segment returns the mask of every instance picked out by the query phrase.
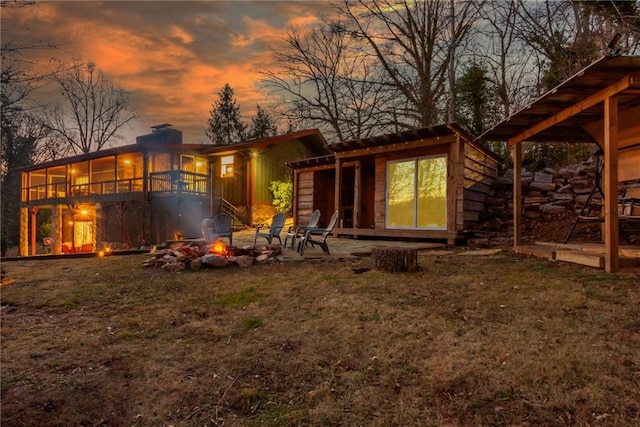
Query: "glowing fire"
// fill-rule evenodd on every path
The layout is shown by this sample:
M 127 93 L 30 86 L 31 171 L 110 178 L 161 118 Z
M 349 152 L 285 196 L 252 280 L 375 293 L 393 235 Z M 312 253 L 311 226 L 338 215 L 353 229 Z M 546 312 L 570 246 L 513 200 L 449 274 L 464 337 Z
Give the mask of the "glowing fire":
M 225 258 L 228 254 L 227 248 L 225 244 L 220 240 L 216 240 L 211 246 L 210 248 L 210 252 L 218 255 L 225 256 Z

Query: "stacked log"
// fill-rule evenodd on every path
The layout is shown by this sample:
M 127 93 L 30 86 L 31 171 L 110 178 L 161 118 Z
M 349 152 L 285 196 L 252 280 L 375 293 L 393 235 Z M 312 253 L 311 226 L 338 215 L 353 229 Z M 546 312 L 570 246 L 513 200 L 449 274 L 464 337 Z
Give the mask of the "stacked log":
M 523 217 L 530 220 L 547 219 L 551 216 L 571 212 L 579 212 L 585 204 L 595 185 L 595 162 L 591 159 L 584 162 L 558 169 L 549 168 L 536 172 L 531 172 L 523 169 L 521 174 Z M 512 225 L 513 205 L 513 169 L 508 169 L 503 175 L 497 178 L 487 199 L 487 211 L 481 230 L 502 231 Z M 596 191 L 590 205 L 596 206 L 602 203 L 601 195 Z

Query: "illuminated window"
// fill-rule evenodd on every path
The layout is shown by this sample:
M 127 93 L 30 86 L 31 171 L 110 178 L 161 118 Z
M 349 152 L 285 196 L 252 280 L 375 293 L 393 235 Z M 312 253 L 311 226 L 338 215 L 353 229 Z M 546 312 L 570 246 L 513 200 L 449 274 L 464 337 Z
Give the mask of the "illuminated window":
M 446 229 L 447 212 L 446 208 L 447 160 L 446 156 L 439 156 L 397 161 L 387 162 L 387 227 L 391 228 L 428 229 Z
M 221 177 L 231 177 L 233 176 L 234 166 L 234 159 L 232 155 L 228 156 L 225 156 L 221 158 Z

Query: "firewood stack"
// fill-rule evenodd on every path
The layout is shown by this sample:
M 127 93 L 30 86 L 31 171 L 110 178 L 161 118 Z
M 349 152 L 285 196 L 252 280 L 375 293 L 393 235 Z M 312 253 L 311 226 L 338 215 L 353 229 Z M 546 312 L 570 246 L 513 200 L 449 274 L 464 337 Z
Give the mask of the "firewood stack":
M 595 184 L 595 163 L 592 158 L 579 164 L 571 165 L 557 170 L 550 168 L 537 172 L 530 172 L 523 169 L 521 176 L 523 203 L 523 217 L 532 220 L 544 220 L 555 215 L 573 212 L 579 212 L 586 202 L 591 191 Z M 507 225 L 512 225 L 513 205 L 513 170 L 509 169 L 503 176 L 498 177 L 487 200 L 487 208 L 485 222 L 480 228 L 484 230 L 500 231 Z
M 187 244 L 181 244 L 155 252 L 153 257 L 142 262 L 144 267 L 154 267 L 169 271 L 179 271 L 187 269 L 196 270 L 203 268 L 221 268 L 233 264 L 243 267 L 248 267 L 256 263 L 267 263 L 275 260 L 282 261 L 281 252 L 281 247 L 277 245 L 268 245 L 258 248 L 252 246 L 242 247 L 226 246 L 224 253 L 212 253 L 212 245 L 202 242 Z

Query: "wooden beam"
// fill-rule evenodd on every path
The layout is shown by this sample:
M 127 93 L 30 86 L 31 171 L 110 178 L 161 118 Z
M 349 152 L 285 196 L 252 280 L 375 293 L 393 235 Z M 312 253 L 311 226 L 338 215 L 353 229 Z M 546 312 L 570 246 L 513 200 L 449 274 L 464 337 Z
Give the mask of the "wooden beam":
M 629 75 L 625 77 L 605 88 L 585 98 L 581 101 L 551 116 L 508 140 L 508 145 L 512 146 L 521 142 L 551 127 L 556 124 L 576 115 L 583 111 L 628 88 L 632 83 L 632 79 Z
M 617 272 L 619 267 L 619 255 L 618 251 L 619 241 L 618 210 L 618 104 L 616 96 L 606 97 L 604 104 L 604 181 L 604 204 L 605 218 L 604 229 L 605 251 L 605 271 L 613 273 Z
M 403 150 L 426 147 L 435 145 L 448 144 L 456 140 L 456 134 L 435 138 L 421 139 L 417 140 L 391 144 L 386 145 L 376 146 L 335 153 L 336 159 L 341 158 L 346 158 L 367 155 L 379 154 Z
M 356 161 L 355 170 L 354 197 L 354 202 L 352 223 L 354 228 L 360 228 L 360 209 L 362 201 L 362 182 L 361 184 L 362 176 L 361 169 L 362 167 L 360 158 Z
M 338 218 L 339 220 L 338 226 L 342 226 L 341 222 L 344 218 L 344 210 L 341 204 L 342 194 L 342 181 L 343 177 L 342 168 L 342 160 L 336 157 L 335 172 L 335 185 L 334 206 L 334 210 L 338 210 L 339 212 Z M 316 190 L 314 188 L 314 193 Z
M 522 158 L 522 148 L 521 144 L 517 144 L 512 147 L 513 165 L 514 174 L 513 179 L 513 242 L 514 248 L 521 246 L 521 224 L 522 202 L 521 166 Z

